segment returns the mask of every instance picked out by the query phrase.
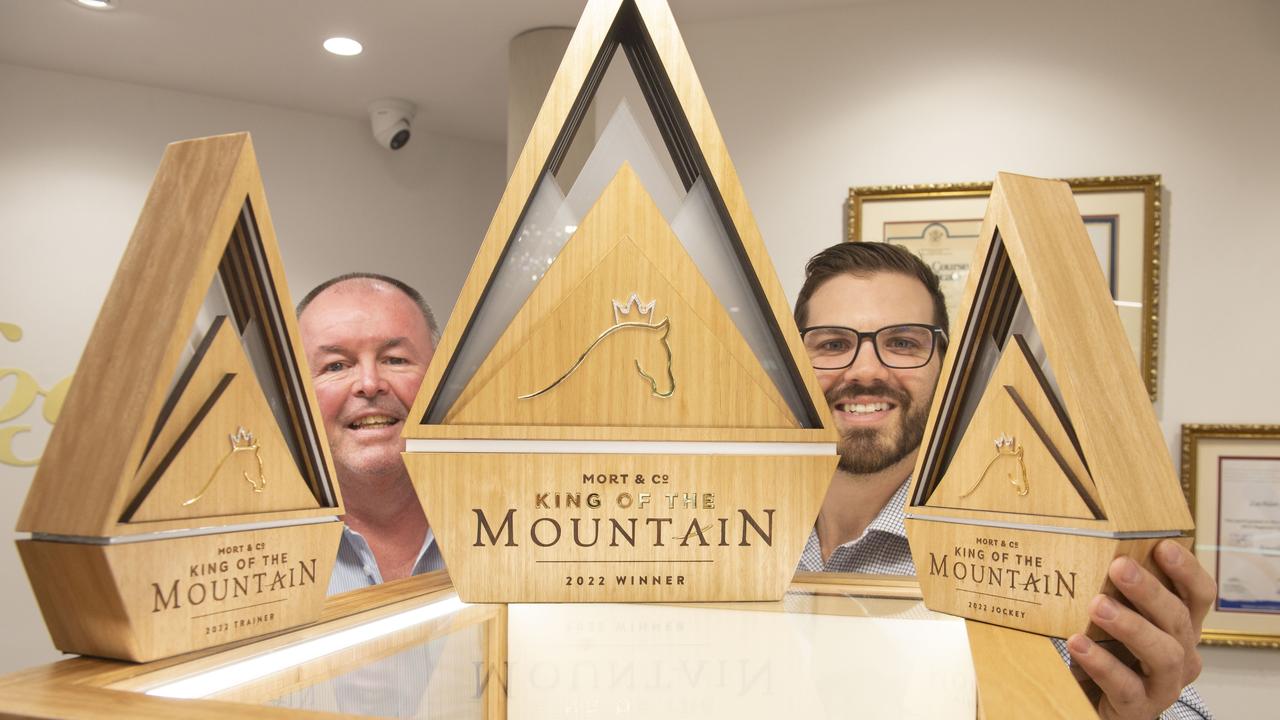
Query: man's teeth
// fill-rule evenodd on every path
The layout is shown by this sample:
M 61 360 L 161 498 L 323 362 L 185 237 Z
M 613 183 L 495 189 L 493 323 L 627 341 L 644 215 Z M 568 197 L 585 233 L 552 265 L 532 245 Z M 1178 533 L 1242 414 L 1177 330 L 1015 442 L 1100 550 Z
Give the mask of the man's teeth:
M 888 403 L 881 402 L 879 403 L 872 403 L 864 404 L 860 403 L 852 404 L 845 404 L 840 406 L 841 410 L 847 413 L 856 414 L 866 414 L 874 412 L 886 411 L 890 408 Z
M 356 421 L 350 424 L 351 428 L 370 427 L 378 427 L 387 426 L 395 424 L 398 420 L 388 416 L 371 416 Z

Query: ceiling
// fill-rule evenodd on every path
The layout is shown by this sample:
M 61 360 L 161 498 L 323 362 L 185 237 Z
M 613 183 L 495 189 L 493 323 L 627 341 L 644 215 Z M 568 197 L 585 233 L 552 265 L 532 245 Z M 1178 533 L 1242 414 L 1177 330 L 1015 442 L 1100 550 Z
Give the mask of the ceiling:
M 0 61 L 8 63 L 334 115 L 364 117 L 367 102 L 382 97 L 405 97 L 420 106 L 417 122 L 437 133 L 496 143 L 506 142 L 507 45 L 511 38 L 530 28 L 575 25 L 586 0 L 119 0 L 117 10 L 105 12 L 82 9 L 68 0 L 3 0 L 0 4 Z M 676 20 L 684 24 L 846 6 L 868 0 L 670 0 Z M 354 57 L 337 57 L 322 50 L 321 41 L 333 35 L 351 36 L 364 43 L 364 54 Z

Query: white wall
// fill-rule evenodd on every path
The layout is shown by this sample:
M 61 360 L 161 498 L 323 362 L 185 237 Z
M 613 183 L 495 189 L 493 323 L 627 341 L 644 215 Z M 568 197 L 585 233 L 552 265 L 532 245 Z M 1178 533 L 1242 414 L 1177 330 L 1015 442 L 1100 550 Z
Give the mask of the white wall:
M 794 299 L 808 255 L 843 238 L 843 203 L 848 186 L 990 179 L 998 169 L 1048 176 L 1161 173 L 1167 186 L 1160 416 L 1173 454 L 1179 425 L 1186 422 L 1280 422 L 1280 388 L 1273 371 L 1280 347 L 1272 312 L 1280 305 L 1273 274 L 1280 260 L 1266 201 L 1280 196 L 1280 148 L 1273 131 L 1280 111 L 1280 9 L 1271 0 L 1074 0 L 975 0 L 963 3 L 898 0 L 841 10 L 684 26 L 685 37 L 787 292 Z M 19 322 L 29 333 L 19 344 L 0 341 L 0 366 L 28 368 L 48 386 L 71 371 L 167 140 L 246 128 L 253 131 L 294 294 L 339 269 L 369 267 L 406 275 L 444 312 L 451 304 L 502 189 L 502 148 L 442 139 L 429 148 L 421 135 L 396 157 L 373 148 L 362 123 L 0 65 L 0 321 Z M 1280 651 L 1208 648 L 1200 687 L 1220 717 L 1253 717 L 1279 701 Z M 12 549 L 0 549 L 0 577 L 12 588 L 0 609 L 7 634 L 0 672 L 49 659 L 48 644 Z M 0 527 L 11 527 L 31 473 L 0 467 Z M 1206 331 L 1235 342 L 1207 342 Z
M 45 389 L 72 373 L 138 215 L 165 145 L 174 140 L 244 130 L 251 131 L 294 301 L 319 282 L 347 270 L 370 270 L 398 276 L 421 290 L 444 324 L 504 185 L 503 146 L 434 136 L 419 127 L 407 147 L 393 154 L 374 145 L 365 121 L 318 115 L 0 64 L 0 321 L 20 325 L 25 335 L 17 343 L 0 339 L 0 368 L 19 368 L 31 374 Z M 0 544 L 0 612 L 4 628 L 0 673 L 56 659 L 12 543 Z M 0 464 L 0 528 L 13 529 L 34 470 Z M 33 429 L 14 438 L 14 453 L 22 459 L 37 457 L 49 432 L 38 401 L 29 412 L 3 426 L 26 425 Z M 0 408 L 11 395 L 15 379 L 0 380 Z
M 999 169 L 1049 177 L 1160 173 L 1165 182 L 1165 264 L 1159 415 L 1174 458 L 1182 423 L 1280 423 L 1280 383 L 1277 379 L 1280 246 L 1272 217 L 1280 190 L 1280 5 L 1270 0 L 1125 0 L 916 2 L 900 0 L 829 11 L 685 26 L 682 30 L 779 274 L 792 301 L 803 280 L 802 265 L 811 254 L 844 238 L 842 203 L 850 186 L 990 180 Z M 1220 717 L 1255 717 L 1280 702 L 1280 651 L 1204 648 L 1207 666 L 1198 685 Z

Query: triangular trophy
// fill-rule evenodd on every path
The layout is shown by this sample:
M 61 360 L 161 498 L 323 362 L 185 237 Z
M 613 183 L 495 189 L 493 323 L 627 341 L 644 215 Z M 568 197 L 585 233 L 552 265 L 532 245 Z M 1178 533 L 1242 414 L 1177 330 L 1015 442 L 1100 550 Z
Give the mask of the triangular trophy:
M 32 485 L 17 528 L 33 535 L 17 544 L 55 645 L 65 651 L 143 661 L 277 631 L 316 619 L 335 557 L 342 509 L 252 146 L 247 133 L 173 143 L 166 150 L 152 188 L 78 367 L 77 376 Z
M 575 31 L 447 325 L 406 426 L 407 464 L 460 595 L 467 601 L 747 600 L 780 598 L 790 580 L 836 465 L 835 430 L 739 181 L 669 8 L 662 0 L 591 0 Z M 557 174 L 589 105 L 616 55 L 633 71 L 668 155 L 652 159 L 627 106 L 621 104 L 573 181 Z M 667 187 L 663 167 L 670 167 L 675 187 Z
M 1094 594 L 1116 592 L 1106 575 L 1111 560 L 1122 553 L 1153 569 L 1152 548 L 1165 537 L 1187 544 L 1193 525 L 1156 419 L 1073 198 L 1066 183 L 1001 173 L 995 181 L 974 262 L 965 296 L 961 335 L 946 359 L 912 485 L 906 523 L 922 590 L 929 608 L 1047 635 L 1066 637 L 1076 632 L 1103 633 L 1088 621 L 1087 607 Z

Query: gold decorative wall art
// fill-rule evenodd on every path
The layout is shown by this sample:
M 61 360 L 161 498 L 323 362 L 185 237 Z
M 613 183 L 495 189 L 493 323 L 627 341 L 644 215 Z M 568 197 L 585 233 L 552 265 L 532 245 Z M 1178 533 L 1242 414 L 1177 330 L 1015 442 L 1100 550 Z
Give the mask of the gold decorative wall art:
M 39 463 L 40 457 L 24 457 L 15 446 L 17 436 L 31 432 L 32 426 L 18 423 L 20 418 L 34 407 L 40 397 L 44 397 L 41 407 L 41 418 L 51 426 L 56 422 L 71 383 L 71 375 L 45 389 L 30 371 L 14 367 L 0 367 L 0 384 L 9 378 L 13 378 L 9 396 L 0 405 L 0 464 L 16 467 L 34 467 Z M 15 323 L 0 322 L 0 337 L 15 344 L 23 339 L 23 329 Z

